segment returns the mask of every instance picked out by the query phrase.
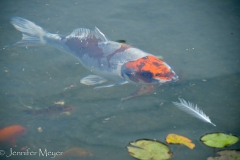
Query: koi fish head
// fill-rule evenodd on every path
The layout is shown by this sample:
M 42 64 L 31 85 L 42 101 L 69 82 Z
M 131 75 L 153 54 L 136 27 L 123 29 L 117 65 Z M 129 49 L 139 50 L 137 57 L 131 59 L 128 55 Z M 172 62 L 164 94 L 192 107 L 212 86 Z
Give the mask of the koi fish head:
M 128 80 L 129 81 L 134 83 L 151 84 L 162 84 L 168 82 L 174 82 L 178 80 L 178 76 L 176 74 L 171 68 L 170 66 L 160 59 L 154 56 L 150 55 L 149 56 L 143 57 L 138 59 L 134 61 L 130 61 L 124 64 L 122 68 L 122 76 Z

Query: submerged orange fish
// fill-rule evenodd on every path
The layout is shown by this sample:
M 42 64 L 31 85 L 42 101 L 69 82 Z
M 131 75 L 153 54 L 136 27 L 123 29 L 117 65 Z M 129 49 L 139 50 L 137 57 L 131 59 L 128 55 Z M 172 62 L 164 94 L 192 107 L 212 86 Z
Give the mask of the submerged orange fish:
M 94 87 L 97 88 L 101 88 L 122 85 L 130 82 L 131 83 L 146 85 L 160 84 L 164 84 L 168 82 L 174 82 L 178 80 L 178 77 L 171 67 L 161 59 L 151 54 L 129 45 L 108 40 L 104 34 L 97 28 L 93 30 L 82 28 L 75 29 L 69 36 L 49 33 L 39 26 L 28 20 L 18 17 L 12 17 L 11 22 L 16 29 L 22 32 L 23 36 L 21 41 L 18 42 L 14 45 L 27 46 L 46 44 L 54 47 L 70 54 L 76 57 L 80 61 L 82 65 L 96 75 L 90 75 L 81 79 L 81 83 L 88 85 L 97 85 L 105 82 L 109 79 L 113 80 L 115 83 Z
M 0 143 L 3 143 L 10 142 L 11 145 L 15 146 L 16 142 L 15 144 L 15 138 L 25 133 L 26 131 L 27 130 L 23 127 L 19 125 L 11 125 L 13 126 L 9 126 L 4 128 L 0 130 Z
M 41 109 L 32 109 L 24 110 L 24 112 L 26 112 L 28 114 L 35 114 L 33 115 L 42 114 L 51 114 L 60 113 L 68 111 L 74 110 L 74 107 L 70 106 L 65 106 L 59 105 L 61 106 L 53 106 Z

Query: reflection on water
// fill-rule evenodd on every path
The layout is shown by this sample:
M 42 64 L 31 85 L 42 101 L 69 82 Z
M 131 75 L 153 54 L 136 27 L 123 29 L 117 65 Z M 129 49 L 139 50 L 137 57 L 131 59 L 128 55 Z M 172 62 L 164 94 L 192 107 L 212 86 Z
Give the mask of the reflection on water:
M 59 151 L 63 152 L 74 147 L 83 148 L 93 154 L 85 159 L 132 159 L 128 154 L 125 147 L 131 141 L 143 138 L 156 139 L 165 143 L 165 138 L 168 133 L 174 133 L 186 136 L 196 144 L 196 148 L 192 150 L 182 146 L 173 159 L 197 158 L 202 159 L 213 155 L 213 150 L 204 146 L 198 139 L 206 133 L 218 131 L 240 135 L 239 124 L 239 84 L 240 71 L 239 62 L 239 19 L 237 9 L 239 5 L 229 1 L 215 2 L 194 1 L 196 2 L 180 1 L 161 2 L 157 1 L 146 2 L 142 1 L 130 2 L 118 1 L 111 2 L 105 1 L 99 3 L 92 1 L 81 2 L 69 1 L 45 1 L 19 1 L 17 5 L 10 1 L 2 1 L 3 6 L 0 29 L 2 33 L 0 44 L 2 45 L 0 63 L 1 67 L 0 114 L 0 128 L 16 124 L 24 126 L 28 130 L 26 134 L 16 139 L 17 147 L 13 148 L 18 151 L 27 146 L 33 151 L 46 148 L 50 151 Z M 80 27 L 93 28 L 97 26 L 110 40 L 124 39 L 127 43 L 164 58 L 174 69 L 181 79 L 176 83 L 158 87 L 151 94 L 119 103 L 122 98 L 127 96 L 139 87 L 129 84 L 112 88 L 95 90 L 91 87 L 80 84 L 79 80 L 90 73 L 73 57 L 47 46 L 40 46 L 25 48 L 11 47 L 2 47 L 19 41 L 22 35 L 10 25 L 9 19 L 14 16 L 20 16 L 32 20 L 50 32 L 64 34 L 70 34 L 73 29 Z M 179 96 L 198 105 L 209 117 L 218 126 L 214 127 L 195 118 L 181 111 L 172 104 Z M 53 114 L 36 115 L 26 114 L 22 111 L 28 106 L 39 108 L 44 108 L 52 106 L 59 101 L 64 101 L 66 105 L 75 107 L 70 115 L 57 113 Z M 10 144 L 1 144 L 0 148 L 9 152 Z M 27 159 L 43 159 L 38 156 L 28 156 Z M 228 148 L 240 149 L 239 143 Z M 173 152 L 178 148 L 172 144 L 171 148 Z M 20 159 L 16 155 L 13 159 Z M 37 129 L 41 126 L 42 132 Z

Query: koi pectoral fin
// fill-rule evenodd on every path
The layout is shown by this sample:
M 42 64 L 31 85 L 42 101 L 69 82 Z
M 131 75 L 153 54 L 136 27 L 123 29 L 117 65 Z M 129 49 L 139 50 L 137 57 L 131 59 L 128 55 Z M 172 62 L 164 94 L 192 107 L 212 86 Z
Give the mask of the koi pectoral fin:
M 101 84 L 107 81 L 108 80 L 104 78 L 97 75 L 89 75 L 85 77 L 80 80 L 80 84 L 81 83 L 85 85 L 92 85 Z
M 124 98 L 121 99 L 121 101 L 123 101 L 133 98 L 148 94 L 155 88 L 156 88 L 156 85 L 143 85 L 145 86 L 141 86 L 139 89 L 128 96 Z
M 95 89 L 106 88 L 110 87 L 117 86 L 129 83 L 128 81 L 121 81 L 116 83 L 99 86 L 93 88 Z

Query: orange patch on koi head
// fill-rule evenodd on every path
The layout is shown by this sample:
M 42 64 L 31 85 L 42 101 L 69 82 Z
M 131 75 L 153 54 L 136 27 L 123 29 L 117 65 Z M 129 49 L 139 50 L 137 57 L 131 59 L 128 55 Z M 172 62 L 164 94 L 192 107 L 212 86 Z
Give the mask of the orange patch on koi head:
M 168 64 L 154 56 L 147 56 L 142 58 L 141 58 L 134 61 L 127 62 L 124 67 L 123 72 L 123 76 L 131 81 L 139 83 L 163 83 L 171 81 L 175 81 L 179 78 L 178 77 Z

